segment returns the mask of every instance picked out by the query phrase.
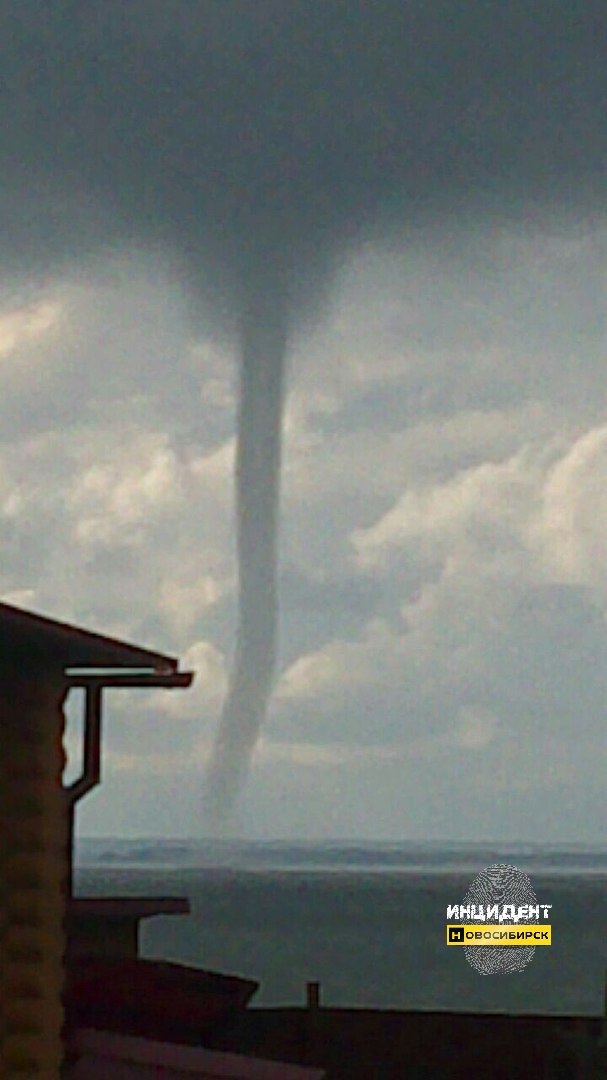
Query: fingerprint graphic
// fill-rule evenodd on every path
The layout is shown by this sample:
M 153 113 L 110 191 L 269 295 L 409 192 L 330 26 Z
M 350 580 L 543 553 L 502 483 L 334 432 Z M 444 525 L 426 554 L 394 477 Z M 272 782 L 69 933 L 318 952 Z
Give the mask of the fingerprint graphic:
M 463 900 L 463 905 L 500 905 L 513 905 L 515 910 L 524 905 L 537 905 L 537 898 L 528 875 L 516 867 L 506 864 L 495 864 L 483 870 L 473 881 Z M 463 946 L 468 963 L 482 974 L 508 974 L 522 971 L 529 964 L 535 953 L 535 946 Z M 534 921 L 532 916 L 515 920 L 520 924 Z M 469 918 L 470 923 L 481 922 L 480 918 Z M 515 922 L 513 918 L 504 921 L 504 925 Z

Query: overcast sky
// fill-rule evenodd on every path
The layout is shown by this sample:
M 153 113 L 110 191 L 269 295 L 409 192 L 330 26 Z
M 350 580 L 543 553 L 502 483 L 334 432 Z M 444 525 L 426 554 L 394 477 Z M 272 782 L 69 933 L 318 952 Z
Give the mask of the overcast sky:
M 281 636 L 278 683 L 237 820 L 246 836 L 602 841 L 605 799 L 607 668 L 607 396 L 604 372 L 606 339 L 607 213 L 581 182 L 565 192 L 520 196 L 499 215 L 479 201 L 428 215 L 410 213 L 396 230 L 369 230 L 340 257 L 333 283 L 292 339 L 285 429 L 280 570 Z M 200 835 L 201 778 L 222 704 L 234 641 L 236 601 L 233 484 L 237 365 L 228 334 L 220 334 L 210 300 L 196 310 L 175 259 L 175 241 L 143 226 L 120 242 L 89 244 L 86 263 L 71 255 L 70 220 L 40 195 L 14 185 L 2 214 L 12 229 L 0 278 L 0 595 L 4 600 L 176 655 L 197 677 L 190 691 L 107 694 L 103 787 L 80 806 L 82 835 Z M 592 116 L 582 110 L 581 157 L 593 159 Z M 95 202 L 93 233 L 104 239 Z M 37 176 L 33 154 L 26 175 Z

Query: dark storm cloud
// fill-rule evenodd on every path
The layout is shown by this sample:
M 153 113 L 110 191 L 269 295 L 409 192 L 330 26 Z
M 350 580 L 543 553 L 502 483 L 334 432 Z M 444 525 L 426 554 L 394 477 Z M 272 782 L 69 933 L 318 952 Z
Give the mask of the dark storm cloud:
M 23 0 L 3 4 L 0 15 L 2 91 L 2 164 L 5 188 L 4 253 L 41 260 L 68 256 L 96 241 L 167 243 L 211 284 L 220 274 L 232 290 L 277 263 L 314 291 L 322 287 L 317 276 L 330 253 L 376 213 L 395 209 L 413 216 L 469 203 L 499 214 L 524 195 L 569 199 L 601 190 L 606 146 L 604 36 L 607 15 L 603 4 L 529 3 L 374 0 L 172 3 L 44 3 Z

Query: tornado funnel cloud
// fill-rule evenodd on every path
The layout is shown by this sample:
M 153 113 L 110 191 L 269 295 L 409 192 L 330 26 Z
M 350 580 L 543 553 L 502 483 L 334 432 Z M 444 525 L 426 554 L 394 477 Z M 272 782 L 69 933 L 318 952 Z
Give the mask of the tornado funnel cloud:
M 286 305 L 279 290 L 265 288 L 249 297 L 243 309 L 240 330 L 240 381 L 236 459 L 237 550 L 239 586 L 236 650 L 229 687 L 208 767 L 205 796 L 206 825 L 211 832 L 221 834 L 229 829 L 236 803 L 246 778 L 265 715 L 272 688 L 276 657 L 278 606 L 277 593 L 278 534 L 282 429 L 287 331 Z

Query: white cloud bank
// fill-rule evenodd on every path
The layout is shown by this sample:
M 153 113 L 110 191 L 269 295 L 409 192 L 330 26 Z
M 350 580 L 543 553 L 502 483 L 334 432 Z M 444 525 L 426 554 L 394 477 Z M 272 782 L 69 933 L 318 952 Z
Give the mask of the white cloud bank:
M 243 812 L 243 828 L 253 832 L 448 835 L 451 820 L 469 837 L 483 814 L 490 830 L 512 833 L 533 818 L 536 829 L 593 833 L 592 813 L 603 782 L 607 585 L 607 393 L 604 387 L 603 291 L 607 246 L 564 226 L 548 238 L 519 231 L 472 234 L 458 252 L 412 246 L 405 255 L 365 253 L 345 274 L 324 324 L 300 339 L 292 363 L 286 432 L 282 537 L 282 671 Z M 87 281 L 51 283 L 44 294 L 0 312 L 0 363 L 7 391 L 0 405 L 0 591 L 5 599 L 168 651 L 198 672 L 192 691 L 113 698 L 108 733 L 107 782 L 82 819 L 88 831 L 117 832 L 133 821 L 131 787 L 117 781 L 128 769 L 143 807 L 137 819 L 152 832 L 196 832 L 202 769 L 226 685 L 234 634 L 235 580 L 233 496 L 235 367 L 224 348 L 187 324 L 177 286 L 155 266 L 131 260 Z

